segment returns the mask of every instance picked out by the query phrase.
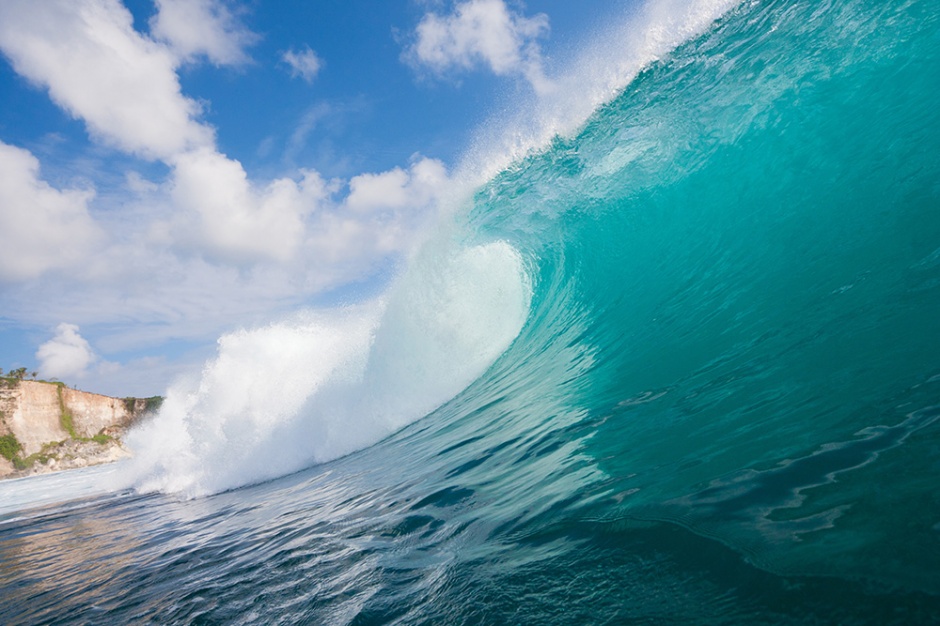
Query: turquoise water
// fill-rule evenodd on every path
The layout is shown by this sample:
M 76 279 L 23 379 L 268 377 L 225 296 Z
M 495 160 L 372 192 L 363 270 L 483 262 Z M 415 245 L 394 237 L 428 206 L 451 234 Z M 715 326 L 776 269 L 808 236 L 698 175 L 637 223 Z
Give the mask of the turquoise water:
M 531 288 L 528 314 L 518 336 L 484 373 L 430 414 L 369 447 L 286 477 L 197 499 L 122 493 L 0 516 L 0 614 L 4 623 L 502 624 L 641 623 L 940 623 L 940 87 L 940 4 L 928 2 L 746 2 L 642 72 L 577 132 L 510 166 L 476 192 L 459 235 L 467 245 L 507 242 L 517 251 Z

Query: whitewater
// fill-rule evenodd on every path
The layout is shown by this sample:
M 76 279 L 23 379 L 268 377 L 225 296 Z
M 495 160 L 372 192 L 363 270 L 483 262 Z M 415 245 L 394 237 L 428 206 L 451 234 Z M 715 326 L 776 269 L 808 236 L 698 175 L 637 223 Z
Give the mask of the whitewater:
M 69 623 L 451 623 L 935 623 L 940 621 L 940 111 L 940 6 L 931 1 L 671 2 L 635 6 L 596 35 L 530 99 L 511 103 L 485 126 L 459 166 L 439 223 L 382 297 L 339 309 L 306 312 L 224 336 L 203 371 L 172 386 L 159 416 L 128 436 L 135 458 L 119 466 L 0 483 L 0 614 L 6 624 Z

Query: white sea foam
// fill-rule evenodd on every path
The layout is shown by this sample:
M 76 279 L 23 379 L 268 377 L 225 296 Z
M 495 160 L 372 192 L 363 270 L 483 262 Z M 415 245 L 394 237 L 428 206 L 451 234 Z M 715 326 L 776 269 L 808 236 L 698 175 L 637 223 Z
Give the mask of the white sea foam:
M 431 247 L 418 257 L 385 299 L 363 306 L 324 313 L 308 313 L 266 327 L 229 334 L 219 340 L 218 356 L 204 367 L 200 381 L 183 381 L 170 389 L 159 416 L 129 434 L 128 443 L 135 455 L 123 477 L 142 491 L 164 491 L 196 496 L 263 480 L 332 459 L 374 443 L 446 402 L 479 376 L 519 333 L 528 312 L 530 289 L 520 256 L 509 244 L 498 242 L 452 250 Z

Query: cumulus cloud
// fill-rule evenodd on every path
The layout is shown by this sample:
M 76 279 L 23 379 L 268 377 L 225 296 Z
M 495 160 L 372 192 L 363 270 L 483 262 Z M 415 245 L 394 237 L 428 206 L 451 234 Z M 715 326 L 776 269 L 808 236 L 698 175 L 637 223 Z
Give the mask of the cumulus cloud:
M 315 172 L 306 171 L 260 183 L 251 180 L 240 162 L 219 152 L 212 128 L 198 121 L 199 105 L 182 94 L 177 71 L 181 58 L 201 54 L 220 62 L 237 62 L 245 38 L 230 14 L 218 0 L 160 0 L 151 28 L 165 44 L 134 31 L 131 13 L 117 0 L 52 0 L 37 4 L 28 0 L 6 0 L 0 4 L 0 46 L 20 74 L 47 88 L 55 103 L 86 123 L 92 135 L 122 150 L 168 164 L 171 177 L 161 188 L 174 215 L 155 220 L 151 239 L 173 247 L 196 250 L 214 260 L 242 265 L 265 261 L 284 263 L 312 254 L 310 242 L 318 240 L 331 249 L 348 239 L 354 246 L 369 238 L 381 241 L 378 248 L 356 253 L 378 255 L 403 246 L 405 235 L 414 229 L 394 222 L 411 218 L 402 212 L 408 207 L 426 207 L 432 196 L 431 189 L 447 177 L 440 162 L 418 161 L 409 168 L 355 177 L 349 183 L 350 194 L 345 203 L 331 198 L 335 190 Z M 320 62 L 310 48 L 285 54 L 285 60 L 300 77 L 311 79 Z M 69 191 L 73 215 L 80 216 L 89 198 Z M 132 175 L 128 178 L 129 189 L 154 194 L 153 186 Z M 311 217 L 324 206 L 351 213 L 347 216 Z M 76 228 L 78 243 L 86 239 L 87 228 Z M 387 233 L 369 234 L 383 228 Z
M 258 37 L 243 26 L 221 0 L 155 0 L 158 11 L 150 21 L 151 32 L 156 39 L 168 42 L 175 53 L 183 60 L 192 60 L 195 56 L 204 55 L 216 65 L 238 65 L 250 60 L 244 49 L 254 43 Z
M 425 228 L 437 214 L 446 190 L 451 189 L 452 181 L 444 165 L 439 160 L 416 156 L 408 169 L 398 167 L 383 172 L 362 174 L 349 179 L 349 194 L 339 203 L 335 210 L 323 211 L 316 215 L 308 243 L 309 248 L 316 251 L 315 257 L 333 272 L 345 272 L 344 280 L 351 280 L 366 273 L 383 260 L 407 253 L 421 237 Z
M 446 168 L 438 159 L 418 158 L 407 171 L 399 167 L 380 173 L 367 173 L 353 177 L 349 183 L 350 192 L 345 202 L 346 207 L 356 214 L 372 213 L 409 208 L 417 210 L 427 207 L 442 189 L 448 178 Z
M 174 224 L 167 225 L 174 232 L 170 238 L 188 247 L 202 248 L 213 258 L 237 264 L 269 260 L 281 263 L 302 259 L 325 275 L 333 274 L 322 262 L 327 257 L 349 268 L 351 263 L 363 271 L 385 255 L 404 251 L 425 222 L 450 179 L 444 164 L 437 160 L 416 156 L 408 169 L 397 167 L 384 172 L 357 175 L 350 179 L 346 196 L 340 196 L 341 180 L 326 181 L 316 170 L 301 170 L 296 178 L 282 177 L 263 185 L 252 183 L 240 163 L 212 150 L 203 150 L 183 154 L 174 161 L 171 189 L 172 203 L 183 211 Z M 356 276 L 344 275 L 347 280 Z
M 34 279 L 47 270 L 68 267 L 84 256 L 101 237 L 102 233 L 89 215 L 87 204 L 95 193 L 87 190 L 58 190 L 39 178 L 39 162 L 29 151 L 0 142 L 0 281 Z
M 79 327 L 73 324 L 61 323 L 57 327 L 55 336 L 39 347 L 36 357 L 39 362 L 39 372 L 44 377 L 61 379 L 82 377 L 86 372 L 87 367 L 95 361 L 96 357 L 90 345 L 79 333 Z
M 286 262 L 294 258 L 309 226 L 307 217 L 318 208 L 328 194 L 328 185 L 316 171 L 300 170 L 296 179 L 289 177 L 277 178 L 265 184 L 251 182 L 240 161 L 228 158 L 214 149 L 207 148 L 183 153 L 170 160 L 173 169 L 170 184 L 170 195 L 177 212 L 175 238 L 188 246 L 197 244 L 211 257 L 222 261 L 242 264 L 268 260 Z
M 549 21 L 545 13 L 527 17 L 509 10 L 503 0 L 469 0 L 456 5 L 450 15 L 440 15 L 432 12 L 425 15 L 416 28 L 416 40 L 406 56 L 413 64 L 426 66 L 436 73 L 443 73 L 452 68 L 471 69 L 481 63 L 498 75 L 520 75 L 526 78 L 537 91 L 545 91 L 551 86 L 544 73 L 542 56 L 536 39 L 548 33 Z
M 92 134 L 125 151 L 161 160 L 172 167 L 171 194 L 183 223 L 187 216 L 197 215 L 199 220 L 186 222 L 186 243 L 204 243 L 208 254 L 223 260 L 286 260 L 298 249 L 304 233 L 303 215 L 309 211 L 316 182 L 309 176 L 299 185 L 289 179 L 278 179 L 258 189 L 250 182 L 240 162 L 217 152 L 213 129 L 197 121 L 199 106 L 182 95 L 176 70 L 178 59 L 167 47 L 134 31 L 130 12 L 116 0 L 52 0 L 37 5 L 27 0 L 10 0 L 0 4 L 0 47 L 11 59 L 17 72 L 48 88 L 51 96 L 60 106 L 86 122 Z M 218 2 L 163 0 L 153 27 L 190 55 L 201 52 L 219 59 L 235 59 L 234 52 L 226 50 L 211 34 L 231 31 L 230 16 Z M 186 43 L 189 31 L 174 29 L 178 19 L 198 30 L 204 49 Z M 200 232 L 194 238 L 187 230 L 194 225 Z
M 189 210 L 185 217 L 173 226 L 177 231 L 174 240 L 186 242 L 187 233 L 197 233 L 199 240 L 193 243 L 206 249 L 214 257 L 237 264 L 269 259 L 281 263 L 299 260 L 318 274 L 317 281 L 323 286 L 353 279 L 387 255 L 406 251 L 433 211 L 433 207 L 450 181 L 445 165 L 437 160 L 417 156 L 407 170 L 397 167 L 384 172 L 361 174 L 350 179 L 345 197 L 340 194 L 341 180 L 327 181 L 316 171 L 302 170 L 298 179 L 279 178 L 263 186 L 251 184 L 240 164 L 212 151 L 185 154 L 175 165 L 172 186 L 174 204 Z
M 316 77 L 322 66 L 322 62 L 315 52 L 306 45 L 303 49 L 297 50 L 287 50 L 282 56 L 282 60 L 289 66 L 292 77 L 301 78 L 309 83 Z
M 182 95 L 176 69 L 177 60 L 167 48 L 137 33 L 130 12 L 116 0 L 49 0 L 39 3 L 29 0 L 4 0 L 0 5 L 0 48 L 11 61 L 17 72 L 36 84 L 47 88 L 52 99 L 74 117 L 83 119 L 94 136 L 125 151 L 151 158 L 165 158 L 188 149 L 214 144 L 213 130 L 194 120 L 201 110 L 196 102 Z
M 216 255 L 227 260 L 239 262 L 268 258 L 286 262 L 296 253 L 302 241 L 305 228 L 304 218 L 326 197 L 326 185 L 317 172 L 303 172 L 299 182 L 289 178 L 277 179 L 260 189 L 251 184 L 241 164 L 214 151 L 206 149 L 183 154 L 175 159 L 172 183 L 172 196 L 176 205 L 197 219 L 202 242 Z

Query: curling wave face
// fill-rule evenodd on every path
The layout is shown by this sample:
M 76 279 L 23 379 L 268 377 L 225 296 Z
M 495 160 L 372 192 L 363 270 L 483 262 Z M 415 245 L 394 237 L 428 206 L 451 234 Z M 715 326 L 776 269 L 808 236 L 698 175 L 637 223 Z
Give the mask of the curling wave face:
M 479 377 L 510 344 L 525 322 L 532 293 L 530 269 L 537 264 L 537 254 L 519 253 L 519 232 L 494 237 L 467 215 L 473 203 L 453 202 L 440 208 L 440 227 L 381 301 L 342 310 L 299 314 L 294 319 L 251 330 L 244 330 L 219 338 L 219 356 L 205 365 L 200 380 L 182 380 L 170 389 L 158 419 L 128 436 L 136 460 L 126 477 L 139 491 L 163 491 L 202 495 L 275 477 L 361 449 L 433 411 Z M 641 4 L 599 33 L 567 67 L 559 67 L 550 87 L 515 106 L 525 114 L 494 118 L 479 131 L 477 140 L 457 168 L 451 197 L 463 198 L 513 162 L 543 151 L 558 135 L 574 135 L 599 105 L 611 98 L 650 63 L 706 28 L 738 0 L 661 1 Z

